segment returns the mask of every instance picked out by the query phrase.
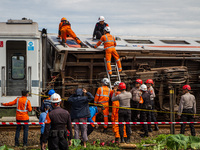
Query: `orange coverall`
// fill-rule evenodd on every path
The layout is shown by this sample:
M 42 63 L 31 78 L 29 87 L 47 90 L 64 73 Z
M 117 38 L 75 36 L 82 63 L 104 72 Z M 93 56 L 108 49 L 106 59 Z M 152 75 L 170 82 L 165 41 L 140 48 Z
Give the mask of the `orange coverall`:
M 106 54 L 105 53 L 106 58 L 107 66 L 108 73 L 111 75 L 112 74 L 111 63 L 111 57 L 113 56 L 115 59 L 117 63 L 119 72 L 123 71 L 122 70 L 121 62 L 119 58 L 119 56 L 115 48 L 116 46 L 116 44 L 115 37 L 108 33 L 107 33 L 101 37 L 100 41 L 98 41 L 98 43 L 93 47 L 96 48 L 100 45 L 101 45 L 102 42 L 104 42 L 104 47 Z
M 119 101 L 114 101 L 112 102 L 112 106 L 116 106 L 114 107 L 112 107 L 112 111 L 111 120 L 113 122 L 118 122 L 118 114 L 119 108 L 115 108 L 115 107 L 119 107 L 120 105 L 119 106 Z M 120 138 L 119 129 L 119 128 L 118 124 L 113 124 L 113 128 L 112 126 L 113 130 L 114 134 L 115 132 L 115 138 Z M 127 137 L 126 131 L 126 127 L 124 124 L 124 137 Z M 113 89 L 111 92 L 111 99 L 114 93 Z M 116 96 L 122 92 L 118 91 L 115 96 Z
M 104 120 L 104 122 L 108 122 L 109 109 L 110 108 L 105 106 L 109 106 L 109 102 L 110 92 L 111 91 L 110 88 L 107 87 L 107 86 L 103 86 L 98 88 L 94 99 L 94 103 L 97 104 L 102 104 L 105 108 L 105 110 L 103 110 Z M 105 128 L 106 128 L 109 126 L 105 124 L 104 127 Z
M 16 114 L 16 120 L 29 120 L 28 110 L 29 112 L 32 111 L 31 103 L 30 102 L 27 98 L 28 97 L 23 96 L 21 97 L 19 97 L 15 99 L 15 100 L 8 103 L 4 103 L 1 105 L 7 106 L 11 106 L 16 104 L 17 105 Z
M 82 43 L 81 42 L 81 41 L 76 35 L 71 28 L 71 24 L 70 23 L 68 24 L 64 24 L 62 21 L 59 25 L 59 29 L 61 33 L 61 37 L 63 40 L 64 38 L 66 43 L 66 40 L 67 35 L 71 36 L 74 40 L 75 39 L 78 44 Z

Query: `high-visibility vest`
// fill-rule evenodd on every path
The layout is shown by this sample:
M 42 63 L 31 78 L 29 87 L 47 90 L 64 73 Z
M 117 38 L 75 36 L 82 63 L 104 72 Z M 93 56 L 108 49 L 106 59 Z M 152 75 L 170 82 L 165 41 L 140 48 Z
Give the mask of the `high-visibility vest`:
M 18 105 L 19 97 L 18 97 L 17 101 L 17 105 L 16 103 L 17 107 L 16 111 L 23 112 L 27 112 L 28 111 L 27 107 L 28 99 L 26 100 L 24 109 L 22 110 L 18 109 Z
M 104 87 L 99 87 L 97 90 L 97 92 L 95 96 L 94 103 L 99 104 L 108 103 L 109 102 L 110 92 L 110 88 L 106 87 L 108 86 L 102 86 Z
M 144 103 L 144 101 L 141 95 L 140 98 L 139 103 L 142 104 Z

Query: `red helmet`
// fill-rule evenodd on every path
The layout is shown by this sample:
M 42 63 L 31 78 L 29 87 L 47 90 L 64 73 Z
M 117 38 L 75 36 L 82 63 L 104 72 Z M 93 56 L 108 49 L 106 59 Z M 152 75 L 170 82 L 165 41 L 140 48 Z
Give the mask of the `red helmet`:
M 138 83 L 142 84 L 144 82 L 140 79 L 138 79 L 137 78 L 136 83 Z
M 121 82 L 118 87 L 119 90 L 125 90 L 126 88 L 126 84 L 123 82 Z
M 148 84 L 146 83 L 154 84 L 153 80 L 151 79 L 147 79 L 145 83 Z
M 184 85 L 182 89 L 183 89 L 186 90 L 184 89 L 190 90 L 191 90 L 191 89 L 190 85 Z

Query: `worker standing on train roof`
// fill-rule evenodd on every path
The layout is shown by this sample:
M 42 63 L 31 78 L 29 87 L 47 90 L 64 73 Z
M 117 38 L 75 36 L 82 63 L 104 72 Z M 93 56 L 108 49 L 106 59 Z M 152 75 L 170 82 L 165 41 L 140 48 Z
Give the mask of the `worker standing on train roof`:
M 109 99 L 111 90 L 110 89 L 108 86 L 110 82 L 108 78 L 103 78 L 101 82 L 102 86 L 98 88 L 94 99 L 94 103 L 97 104 L 102 104 L 104 106 L 105 110 L 103 110 L 104 120 L 104 122 L 108 122 L 109 108 Z M 106 124 L 104 124 L 104 129 L 103 131 L 104 133 L 108 131 L 107 130 L 108 125 Z
M 118 112 L 119 110 L 120 109 L 116 107 L 120 107 L 119 102 L 120 101 L 113 101 L 112 104 L 113 108 L 112 106 L 112 110 L 111 121 L 114 122 L 118 122 L 119 118 Z M 118 143 L 119 141 L 120 136 L 119 131 L 119 125 L 117 124 L 113 124 L 113 131 L 115 134 L 115 143 Z M 120 83 L 120 81 L 116 81 L 114 84 L 114 88 L 111 92 L 111 100 L 114 93 L 115 95 L 116 96 L 121 93 L 118 89 L 118 87 Z M 124 124 L 124 141 L 127 142 L 126 126 Z
M 119 122 L 131 122 L 131 110 L 127 108 L 130 108 L 130 101 L 132 97 L 132 94 L 131 93 L 126 91 L 126 84 L 123 82 L 121 82 L 118 87 L 118 88 L 121 92 L 120 94 L 116 95 L 117 91 L 114 91 L 114 93 L 112 97 L 112 101 L 119 101 L 120 107 L 125 107 L 120 109 L 119 109 L 118 113 L 119 117 Z M 126 142 L 124 140 L 124 126 L 123 124 L 119 124 L 119 131 L 121 140 L 121 144 L 122 143 Z M 126 124 L 126 129 L 127 139 L 126 143 L 130 143 L 131 129 L 131 128 L 130 124 Z M 128 109 L 125 109 L 126 108 Z
M 106 54 L 106 60 L 108 73 L 111 75 L 112 74 L 111 63 L 111 57 L 113 56 L 115 59 L 117 63 L 119 72 L 123 71 L 122 70 L 121 62 L 118 54 L 115 48 L 116 46 L 116 44 L 115 37 L 110 34 L 110 27 L 105 27 L 104 30 L 104 34 L 106 34 L 102 36 L 100 40 L 94 47 L 95 48 L 96 48 L 100 45 L 101 45 L 102 42 L 104 42 L 104 47 Z
M 194 120 L 196 112 L 196 101 L 194 95 L 190 94 L 191 89 L 190 85 L 184 85 L 182 89 L 183 89 L 183 96 L 182 94 L 181 98 L 178 111 L 178 118 L 181 119 L 181 122 L 194 122 Z M 190 123 L 192 124 L 189 124 L 191 131 L 191 135 L 194 136 L 196 135 L 195 132 L 194 124 Z M 185 128 L 186 124 L 181 124 L 181 127 L 180 134 L 184 134 L 185 130 Z M 188 114 L 183 114 L 186 113 Z
M 59 29 L 61 33 L 62 43 L 62 45 L 66 46 L 65 45 L 66 42 L 67 38 L 66 40 L 67 35 L 68 35 L 74 39 L 77 43 L 81 45 L 81 47 L 85 47 L 83 48 L 87 47 L 77 36 L 73 31 L 71 28 L 71 25 L 67 19 L 63 17 L 62 20 L 62 21 L 59 25 Z
M 49 110 L 47 111 L 51 111 L 53 108 L 51 104 L 51 94 L 52 96 L 55 92 L 52 88 L 50 91 L 49 89 L 48 95 L 49 97 L 47 99 L 43 100 L 41 108 L 41 112 L 42 110 L 44 113 L 45 109 L 44 111 L 45 108 Z
M 139 106 L 140 109 L 144 109 L 146 109 L 142 111 L 142 110 L 140 112 L 140 118 L 141 122 L 150 122 L 151 120 L 149 111 L 144 111 L 147 110 L 151 110 L 150 94 L 147 91 L 147 86 L 144 84 L 143 83 L 140 87 L 141 92 L 142 90 L 142 95 L 141 95 L 139 103 L 140 103 Z M 140 134 L 141 137 L 148 137 L 148 128 L 147 124 L 143 124 L 142 126 L 143 128 L 144 134 Z
M 29 91 L 24 90 L 23 92 L 22 90 L 22 97 L 17 97 L 15 100 L 8 103 L 1 103 L 1 105 L 6 106 L 11 106 L 16 104 L 16 122 L 22 123 L 27 122 L 29 122 L 29 118 L 28 111 L 31 112 L 32 110 L 31 104 L 29 100 L 27 98 Z M 23 146 L 27 146 L 28 135 L 29 125 L 21 125 L 17 125 L 15 137 L 15 146 L 19 146 L 19 138 L 20 134 L 21 126 L 23 126 L 24 131 L 23 140 Z
M 104 16 L 100 16 L 98 19 L 98 21 L 95 26 L 93 34 L 93 39 L 94 39 L 96 35 L 96 39 L 100 39 L 103 34 L 104 36 L 104 31 L 103 31 L 106 26 L 110 26 L 106 23 L 105 24 L 105 20 Z
M 132 88 L 130 92 L 131 92 L 132 96 L 131 104 L 131 108 L 139 109 L 139 105 L 140 97 L 142 93 L 140 89 L 141 84 L 142 86 L 143 81 L 140 79 L 136 79 L 135 85 L 136 86 Z M 137 110 L 132 110 L 131 113 L 131 118 L 132 116 L 131 120 L 134 122 L 138 122 L 137 121 L 139 118 L 139 111 Z
M 58 34 L 58 38 L 62 38 L 61 35 L 61 28 L 64 21 L 65 23 L 65 20 L 67 20 L 64 16 L 62 19 L 61 17 L 61 22 L 59 24 Z M 71 26 L 70 22 L 68 20 L 68 24 Z M 66 33 L 66 37 L 69 37 L 68 33 L 67 35 Z
M 155 92 L 153 86 L 154 83 L 152 79 L 147 79 L 145 83 L 146 83 L 147 87 L 147 91 L 150 95 L 150 99 L 152 108 L 152 110 L 155 110 L 155 104 L 154 100 L 155 96 Z M 151 122 L 157 122 L 157 120 L 155 116 L 155 113 L 150 111 L 149 114 L 150 112 L 151 118 Z M 154 131 L 158 131 L 159 130 L 158 125 L 159 124 L 155 124 L 155 128 Z M 149 132 L 152 132 L 151 124 L 147 126 L 149 127 L 148 128 Z
M 73 137 L 72 132 L 71 118 L 69 112 L 66 110 L 61 108 L 60 105 L 62 100 L 61 99 L 60 95 L 56 93 L 54 93 L 51 97 L 51 101 L 53 106 L 53 110 L 47 114 L 45 122 L 45 127 L 44 134 L 42 140 L 42 146 L 43 150 L 45 150 L 47 146 L 47 140 L 48 142 L 48 149 L 51 150 L 56 150 L 61 149 L 63 150 L 68 149 L 68 143 L 69 142 L 69 146 L 71 145 L 71 141 L 72 137 Z M 69 141 L 68 140 L 67 142 L 67 128 L 70 132 Z

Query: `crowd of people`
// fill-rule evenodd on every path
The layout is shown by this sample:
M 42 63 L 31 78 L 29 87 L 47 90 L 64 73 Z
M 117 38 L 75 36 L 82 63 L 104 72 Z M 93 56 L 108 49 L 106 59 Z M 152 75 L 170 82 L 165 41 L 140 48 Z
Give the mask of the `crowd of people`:
M 70 113 L 60 106 L 62 102 L 60 95 L 58 94 L 52 89 L 48 92 L 49 98 L 43 100 L 41 108 L 42 112 L 40 115 L 39 122 L 45 122 L 41 126 L 41 138 L 40 136 L 41 149 L 46 149 L 48 140 L 48 147 L 50 150 L 59 149 L 67 149 L 71 144 L 71 139 L 81 139 L 84 147 L 86 147 L 86 143 L 88 140 L 88 136 L 92 133 L 95 128 L 98 128 L 99 124 L 74 124 L 74 135 L 72 131 L 72 122 L 96 122 L 96 118 L 98 114 L 103 114 L 104 118 L 104 122 L 108 122 L 109 112 L 109 101 L 112 101 L 112 110 L 111 121 L 114 122 L 156 122 L 156 118 L 155 115 L 151 110 L 155 109 L 154 101 L 155 95 L 153 87 L 154 83 L 152 79 L 147 79 L 144 85 L 142 79 L 137 79 L 133 88 L 129 91 L 126 90 L 126 84 L 123 82 L 116 81 L 112 91 L 109 87 L 109 81 L 107 77 L 101 80 L 102 86 L 98 88 L 95 97 L 85 89 L 78 88 L 75 93 L 68 98 L 68 101 L 71 105 Z M 184 122 L 188 121 L 193 123 L 196 112 L 196 101 L 194 95 L 190 94 L 191 87 L 188 85 L 183 85 L 183 94 L 181 98 L 178 113 L 179 118 Z M 1 105 L 6 106 L 17 105 L 16 114 L 16 122 L 29 122 L 28 111 L 32 111 L 31 102 L 27 99 L 28 91 L 22 91 L 22 97 L 17 97 L 14 101 L 7 103 L 1 103 Z M 112 130 L 114 134 L 116 143 L 130 143 L 131 132 L 132 133 L 130 124 L 112 124 Z M 25 127 L 24 128 L 23 146 L 27 146 L 28 136 L 28 125 L 17 125 L 15 139 L 15 146 L 19 146 L 19 137 L 21 126 Z M 143 124 L 142 129 L 143 134 L 140 134 L 141 137 L 148 137 L 148 133 L 153 131 L 151 125 Z M 194 125 L 190 123 L 191 133 L 195 137 L 195 132 Z M 185 124 L 182 124 L 180 133 L 184 135 L 185 128 Z M 105 133 L 109 130 L 107 124 L 104 124 L 103 132 Z M 94 100 L 94 105 L 90 106 L 88 103 Z M 157 125 L 155 125 L 154 131 L 158 131 L 159 129 Z M 81 137 L 79 137 L 79 132 L 81 133 Z

